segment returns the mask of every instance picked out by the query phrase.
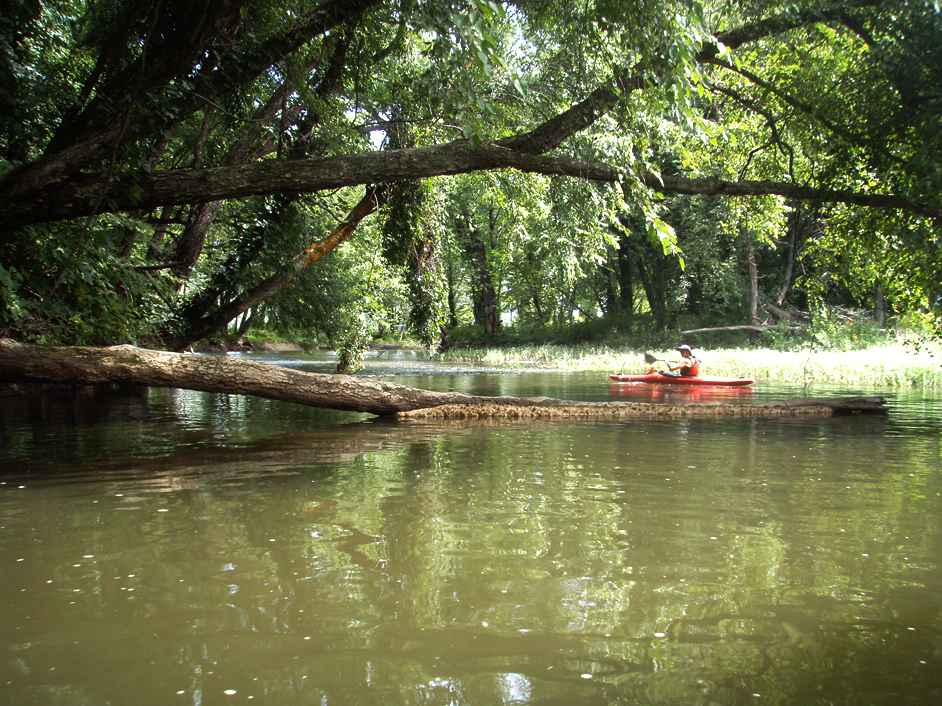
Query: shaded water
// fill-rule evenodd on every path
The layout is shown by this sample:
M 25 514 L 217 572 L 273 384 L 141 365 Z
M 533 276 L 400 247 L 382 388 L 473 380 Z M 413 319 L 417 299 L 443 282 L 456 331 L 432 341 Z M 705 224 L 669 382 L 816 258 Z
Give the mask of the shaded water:
M 573 704 L 931 704 L 942 700 L 942 400 L 918 394 L 894 394 L 889 419 L 717 420 L 606 423 L 394 424 L 257 399 L 153 389 L 141 394 L 0 401 L 0 704 Z M 476 374 L 389 356 L 372 361 L 367 372 L 417 386 L 493 394 L 547 394 L 574 399 L 607 399 L 626 392 L 592 375 L 537 373 Z M 803 395 L 805 391 L 776 388 L 753 392 L 754 399 Z M 318 370 L 330 364 L 318 359 L 281 361 Z

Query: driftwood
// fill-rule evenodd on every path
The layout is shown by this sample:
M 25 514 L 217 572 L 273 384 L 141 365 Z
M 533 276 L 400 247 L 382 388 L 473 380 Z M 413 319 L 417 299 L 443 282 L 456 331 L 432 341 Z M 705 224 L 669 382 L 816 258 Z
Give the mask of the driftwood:
M 126 345 L 106 348 L 33 346 L 0 339 L 0 382 L 88 384 L 116 383 L 179 388 L 234 394 L 244 394 L 326 408 L 383 415 L 394 415 L 406 419 L 431 418 L 546 418 L 659 418 L 677 416 L 723 416 L 746 417 L 821 416 L 861 413 L 885 413 L 885 403 L 880 397 L 803 400 L 755 405 L 742 405 L 729 403 L 672 405 L 636 402 L 574 402 L 542 397 L 483 397 L 451 392 L 435 392 L 354 376 L 313 373 L 219 356 L 155 351 Z

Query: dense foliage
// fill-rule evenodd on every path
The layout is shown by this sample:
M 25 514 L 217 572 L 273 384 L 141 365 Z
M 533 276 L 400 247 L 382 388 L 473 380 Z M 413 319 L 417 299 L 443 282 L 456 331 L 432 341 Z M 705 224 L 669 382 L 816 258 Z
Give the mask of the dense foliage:
M 364 0 L 19 1 L 0 21 L 0 334 L 35 341 L 100 344 L 133 341 L 183 348 L 205 338 L 262 327 L 338 347 L 350 369 L 370 339 L 411 335 L 428 345 L 469 335 L 499 336 L 501 328 L 627 332 L 711 324 L 762 323 L 830 304 L 931 321 L 940 310 L 942 194 L 942 12 L 932 0 L 747 1 Z

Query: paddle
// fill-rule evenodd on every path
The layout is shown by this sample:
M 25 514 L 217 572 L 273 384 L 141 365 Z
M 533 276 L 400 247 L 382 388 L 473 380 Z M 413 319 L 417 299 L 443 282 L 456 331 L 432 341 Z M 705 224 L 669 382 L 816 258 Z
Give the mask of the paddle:
M 655 362 L 663 362 L 668 365 L 669 371 L 656 371 L 661 375 L 670 376 L 675 376 L 679 373 L 671 372 L 670 369 L 671 366 L 674 361 L 669 361 L 665 359 L 659 359 L 650 354 L 646 352 L 644 355 L 644 359 L 647 364 L 652 364 Z

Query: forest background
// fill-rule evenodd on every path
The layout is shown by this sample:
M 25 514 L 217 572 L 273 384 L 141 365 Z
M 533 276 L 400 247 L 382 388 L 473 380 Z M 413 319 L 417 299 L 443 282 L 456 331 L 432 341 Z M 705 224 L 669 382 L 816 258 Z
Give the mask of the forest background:
M 603 341 L 637 348 L 665 344 L 689 329 L 736 325 L 748 341 L 780 346 L 860 346 L 901 332 L 918 346 L 939 333 L 942 289 L 942 11 L 934 0 L 777 1 L 515 0 L 142 1 L 18 0 L 0 22 L 0 336 L 47 344 L 139 344 L 181 351 L 202 342 L 283 337 L 338 349 L 341 369 L 356 370 L 365 347 L 377 340 L 414 340 L 428 347 L 494 343 Z

